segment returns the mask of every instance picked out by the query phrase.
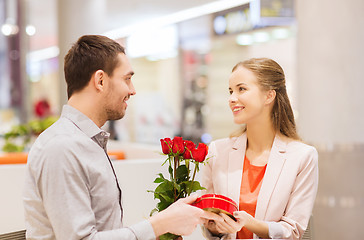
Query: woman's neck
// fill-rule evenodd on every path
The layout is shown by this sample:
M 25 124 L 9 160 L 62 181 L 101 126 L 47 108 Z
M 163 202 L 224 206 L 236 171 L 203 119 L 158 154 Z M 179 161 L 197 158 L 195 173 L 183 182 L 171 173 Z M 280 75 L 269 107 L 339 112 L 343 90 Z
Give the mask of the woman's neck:
M 276 132 L 271 124 L 258 124 L 254 125 L 247 125 L 247 129 L 246 130 L 248 142 L 247 149 L 250 149 L 249 150 L 257 153 L 272 149 L 271 148 L 276 134 Z

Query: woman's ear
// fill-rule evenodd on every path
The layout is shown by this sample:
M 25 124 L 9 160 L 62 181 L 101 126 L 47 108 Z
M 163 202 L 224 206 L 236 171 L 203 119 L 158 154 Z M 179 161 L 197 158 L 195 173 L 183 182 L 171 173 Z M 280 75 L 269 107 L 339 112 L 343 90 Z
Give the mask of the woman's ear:
M 97 91 L 102 91 L 104 87 L 104 83 L 105 73 L 103 70 L 97 70 L 94 74 L 92 79 L 93 83 L 93 84 L 95 87 Z
M 274 100 L 276 96 L 276 91 L 274 90 L 268 90 L 266 96 L 266 104 L 272 104 L 270 103 L 274 102 Z

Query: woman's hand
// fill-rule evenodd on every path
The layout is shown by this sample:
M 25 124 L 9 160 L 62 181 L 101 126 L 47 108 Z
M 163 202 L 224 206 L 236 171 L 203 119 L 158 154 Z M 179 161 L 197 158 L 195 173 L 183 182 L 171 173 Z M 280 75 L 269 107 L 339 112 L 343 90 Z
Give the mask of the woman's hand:
M 220 216 L 223 217 L 219 219 L 214 221 L 208 221 L 205 225 L 205 226 L 213 235 L 226 234 L 226 233 L 231 234 L 235 233 L 241 230 L 241 228 L 245 226 L 250 222 L 252 221 L 253 217 L 244 211 L 238 211 L 233 213 L 236 220 L 235 222 L 232 218 L 225 214 L 221 213 Z

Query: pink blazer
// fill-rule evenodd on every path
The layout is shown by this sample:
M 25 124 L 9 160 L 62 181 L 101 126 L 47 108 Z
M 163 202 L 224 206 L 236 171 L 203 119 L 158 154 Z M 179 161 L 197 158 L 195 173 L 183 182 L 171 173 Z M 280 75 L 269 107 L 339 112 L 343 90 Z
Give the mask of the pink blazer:
M 269 227 L 269 237 L 279 239 L 300 239 L 307 227 L 312 211 L 318 187 L 318 155 L 315 148 L 298 141 L 285 142 L 276 134 L 268 161 L 266 171 L 258 197 L 255 217 L 260 220 L 266 221 Z M 240 190 L 247 139 L 245 132 L 242 136 L 235 138 L 227 138 L 214 141 L 210 144 L 208 158 L 208 163 L 203 167 L 202 174 L 202 186 L 206 187 L 206 192 L 220 194 L 224 195 L 239 203 Z M 235 234 L 227 237 L 230 238 L 235 238 Z M 253 238 L 258 238 L 255 234 Z

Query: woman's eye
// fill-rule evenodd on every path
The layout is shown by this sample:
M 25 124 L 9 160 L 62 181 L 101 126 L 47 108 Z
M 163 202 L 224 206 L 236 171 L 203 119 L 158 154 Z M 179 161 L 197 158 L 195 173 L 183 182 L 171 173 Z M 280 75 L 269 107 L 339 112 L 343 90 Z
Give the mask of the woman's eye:
M 230 96 L 233 92 L 232 90 L 229 90 L 229 91 Z
M 246 90 L 244 87 L 239 87 L 239 91 L 243 91 Z

